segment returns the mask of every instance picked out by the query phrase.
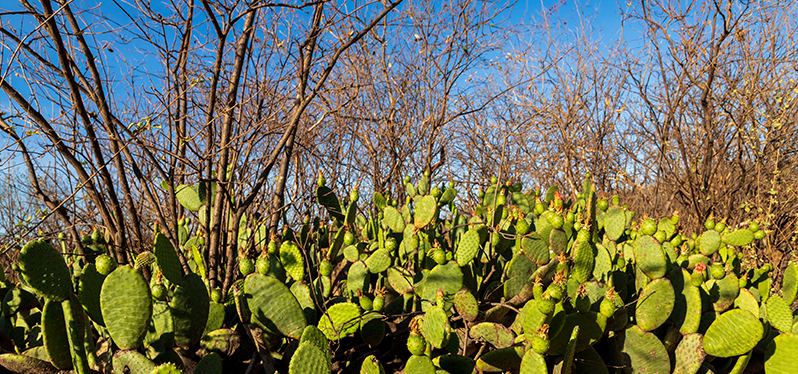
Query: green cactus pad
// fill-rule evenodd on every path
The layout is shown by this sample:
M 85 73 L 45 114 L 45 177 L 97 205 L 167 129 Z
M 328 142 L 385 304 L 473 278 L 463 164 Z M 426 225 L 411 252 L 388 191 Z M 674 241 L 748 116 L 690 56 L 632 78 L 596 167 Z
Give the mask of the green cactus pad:
M 297 281 L 301 281 L 304 279 L 305 269 L 305 263 L 301 252 L 297 245 L 292 242 L 283 242 L 280 247 L 279 252 L 280 261 L 287 274 Z
M 136 270 L 128 266 L 119 266 L 107 276 L 103 283 L 100 295 L 100 301 L 103 318 L 109 333 L 118 347 L 123 350 L 136 349 L 143 341 L 147 328 L 152 316 L 153 305 L 149 287 L 143 276 Z
M 730 307 L 739 294 L 739 279 L 733 274 L 728 274 L 722 279 L 708 281 L 710 299 L 716 312 L 721 313 Z
M 459 314 L 463 317 L 464 320 L 469 322 L 474 321 L 477 317 L 479 313 L 479 306 L 477 301 L 474 295 L 470 292 L 466 290 L 460 290 L 455 294 L 454 299 L 454 305 Z
M 574 355 L 576 370 L 576 374 L 609 374 L 607 366 L 604 362 L 604 360 L 600 354 L 592 346 Z
M 175 250 L 172 244 L 166 236 L 160 233 L 159 232 L 156 236 L 153 250 L 157 263 L 165 277 L 174 284 L 178 285 L 182 282 L 183 276 L 182 268 Z
M 423 317 L 421 324 L 420 323 L 422 333 L 427 342 L 435 348 L 443 348 L 445 341 L 448 336 L 449 325 L 446 313 L 441 307 L 436 306 L 428 309 Z
M 566 373 L 571 373 L 573 368 L 573 360 L 578 339 L 580 330 L 579 326 L 577 324 L 572 331 L 567 345 L 564 352 L 562 360 L 561 372 Z
M 531 349 L 527 349 L 522 359 L 520 366 L 520 374 L 534 374 L 549 373 L 545 357 L 535 352 Z
M 783 274 L 782 293 L 785 302 L 789 305 L 791 305 L 795 299 L 798 292 L 798 266 L 795 262 L 790 262 L 785 269 Z
M 445 298 L 447 304 L 443 306 L 446 311 L 451 307 L 451 301 L 455 293 L 463 287 L 463 274 L 459 266 L 453 262 L 441 265 L 437 265 L 429 272 L 423 285 L 423 290 L 421 291 L 422 305 L 422 310 L 426 310 L 431 305 L 429 301 L 435 301 L 439 289 L 443 291 Z
M 540 234 L 536 233 L 532 233 L 524 237 L 521 241 L 521 251 L 532 261 L 539 265 L 544 265 L 550 261 L 550 254 L 547 241 L 542 238 Z
M 673 310 L 675 301 L 675 291 L 669 279 L 661 278 L 653 281 L 646 285 L 639 297 L 636 306 L 635 316 L 637 324 L 643 331 L 651 331 L 657 328 L 665 322 L 670 316 Z
M 616 336 L 616 342 L 620 347 L 621 355 L 623 362 L 627 367 L 632 368 L 632 372 L 636 373 L 657 374 L 667 374 L 671 372 L 671 365 L 667 350 L 655 334 L 641 330 L 638 326 L 634 325 Z
M 749 311 L 756 316 L 760 316 L 760 309 L 759 304 L 755 296 L 747 289 L 740 289 L 739 295 L 734 302 L 734 307 L 737 308 Z
M 385 331 L 386 327 L 385 323 L 382 319 L 382 315 L 375 313 L 369 313 L 364 315 L 359 325 L 360 334 L 364 342 L 368 344 L 371 347 L 375 347 L 379 345 L 386 336 Z
M 798 357 L 798 335 L 789 333 L 779 335 L 772 340 L 767 347 L 765 355 L 765 374 L 787 374 L 794 373 L 796 368 L 796 357 Z
M 572 250 L 572 256 L 573 265 L 571 275 L 578 283 L 583 283 L 590 279 L 593 272 L 595 263 L 594 248 L 589 242 L 576 242 Z
M 700 368 L 704 360 L 706 353 L 703 348 L 703 335 L 696 333 L 692 333 L 690 334 L 686 334 L 679 343 L 674 353 L 675 361 L 673 374 L 695 374 Z
M 423 355 L 413 355 L 408 359 L 404 369 L 404 374 L 435 374 L 436 370 L 429 356 Z
M 175 196 L 180 204 L 185 208 L 191 211 L 199 211 L 204 204 L 203 200 L 204 200 L 196 190 L 191 186 L 181 184 L 174 188 Z
M 202 336 L 206 335 L 206 334 L 219 329 L 223 326 L 225 315 L 225 309 L 224 304 L 219 303 L 211 301 L 209 305 L 209 311 L 206 326 L 203 332 Z M 154 312 L 154 318 L 155 320 L 155 309 Z
M 443 355 L 433 358 L 433 364 L 450 373 L 471 373 L 474 371 L 475 363 L 474 359 L 466 356 L 454 355 Z
M 187 349 L 198 343 L 204 332 L 208 318 L 210 305 L 209 294 L 207 289 L 200 276 L 194 273 L 189 273 L 182 280 L 181 284 L 176 288 L 172 297 L 169 303 L 172 313 L 174 324 L 175 342 L 182 348 Z
M 284 335 L 296 339 L 300 338 L 302 332 L 307 325 L 306 318 L 301 306 L 295 297 L 285 285 L 274 277 L 254 273 L 247 276 L 244 285 L 244 289 L 254 322 L 272 331 L 278 331 Z
M 360 374 L 385 374 L 385 370 L 377 358 L 373 355 L 368 355 L 364 360 L 361 366 Z
M 438 206 L 443 206 L 447 205 L 453 201 L 457 194 L 457 190 L 453 188 L 447 188 L 442 194 L 438 202 Z M 523 196 L 523 193 L 519 195 Z
M 523 347 L 506 347 L 508 348 L 497 349 L 489 352 L 481 356 L 476 362 L 476 369 L 483 372 L 497 372 L 514 371 L 518 370 L 520 366 L 525 353 Z
M 367 288 L 369 284 L 370 275 L 368 271 L 367 266 L 363 261 L 356 261 L 350 267 L 347 276 L 347 283 L 346 285 L 349 292 L 353 295 L 357 295 L 357 291 L 359 290 L 364 293 L 368 292 Z
M 388 278 L 388 282 L 392 289 L 401 295 L 413 290 L 413 277 L 411 273 L 406 269 L 398 267 L 392 267 L 387 270 Z
M 604 228 L 606 233 L 610 240 L 617 242 L 624 232 L 626 227 L 626 215 L 622 208 L 618 206 L 611 206 L 606 212 L 604 216 Z
M 386 249 L 382 248 L 373 252 L 365 261 L 365 263 L 368 268 L 369 272 L 376 274 L 386 271 L 391 264 L 391 260 L 390 253 Z
M 51 363 L 43 360 L 23 355 L 11 353 L 6 353 L 4 354 L 0 354 L 0 365 L 4 368 L 14 373 L 47 374 L 59 374 L 59 370 L 54 367 Z
M 519 251 L 506 266 L 503 281 L 504 281 L 504 285 L 503 289 L 505 298 L 509 300 L 520 292 L 526 284 L 530 276 L 534 273 L 538 266 L 533 262 L 523 253 Z
M 718 357 L 729 357 L 741 355 L 753 349 L 763 336 L 764 330 L 762 324 L 757 317 L 752 314 L 748 311 L 739 309 L 734 309 L 721 314 L 709 327 L 704 337 L 704 348 L 707 354 Z
M 333 239 L 333 241 L 329 248 L 327 253 L 327 257 L 331 259 L 335 259 L 338 255 L 338 253 L 344 242 L 344 237 L 346 232 L 347 226 L 342 226 L 336 233 Z
M 575 352 L 579 352 L 595 344 L 604 334 L 607 323 L 607 319 L 603 314 L 590 311 L 587 313 L 574 313 L 566 315 L 564 323 L 557 334 L 553 336 L 553 331 L 550 331 L 551 340 L 548 355 L 559 355 L 564 354 L 572 333 L 576 326 L 579 326 L 580 331 L 577 338 Z
M 301 343 L 291 358 L 289 365 L 289 374 L 329 374 L 332 370 L 332 362 L 328 355 L 314 343 L 308 342 Z
M 666 274 L 667 266 L 667 258 L 661 244 L 651 236 L 648 235 L 638 236 L 634 243 L 634 254 L 637 266 L 643 273 L 651 279 L 657 279 L 662 277 Z
M 672 322 L 679 327 L 679 331 L 683 334 L 696 333 L 700 325 L 702 307 L 701 294 L 699 288 L 692 285 L 690 273 L 685 269 L 678 267 L 674 267 L 669 275 L 675 294 L 675 298 L 673 310 L 670 317 Z
M 768 322 L 775 328 L 784 333 L 792 331 L 793 319 L 792 311 L 787 303 L 778 295 L 771 295 L 766 302 L 765 308 Z
M 359 318 L 361 314 L 360 307 L 354 303 L 346 302 L 332 305 L 321 317 L 319 322 L 318 327 L 330 341 L 336 341 L 340 338 L 343 338 L 357 332 L 359 325 Z
M 306 342 L 310 342 L 317 346 L 321 350 L 331 357 L 331 354 L 329 346 L 329 340 L 325 337 L 324 333 L 315 326 L 309 324 L 304 330 L 300 338 L 300 344 Z
M 598 281 L 603 283 L 608 281 L 613 267 L 612 255 L 610 253 L 607 248 L 600 244 L 596 244 L 595 247 L 596 253 L 595 260 L 595 264 L 593 270 L 593 277 Z
M 79 302 L 73 293 L 69 299 L 62 301 L 61 304 L 63 310 L 66 327 L 67 337 L 69 341 L 69 348 L 73 363 L 75 373 L 89 373 L 89 368 L 88 359 L 86 353 L 87 346 L 84 345 L 87 331 L 87 319 Z M 93 344 L 88 344 L 88 349 L 93 349 Z
M 241 345 L 241 337 L 235 330 L 229 329 L 218 329 L 207 334 L 201 339 L 200 346 L 207 351 L 218 352 L 226 356 L 232 355 L 236 349 Z
M 404 232 L 406 224 L 404 219 L 402 215 L 395 207 L 387 206 L 384 210 L 383 215 L 384 213 L 383 220 L 384 222 L 392 232 L 396 233 L 400 233 Z
M 721 238 L 720 233 L 714 230 L 707 230 L 697 239 L 697 243 L 700 251 L 703 255 L 710 256 L 716 252 L 720 248 L 721 242 Z
M 60 302 L 53 301 L 48 299 L 43 307 L 41 321 L 44 346 L 51 363 L 57 368 L 63 370 L 67 370 L 72 368 L 72 361 L 63 310 Z
M 159 365 L 152 370 L 149 374 L 182 374 L 182 371 L 175 366 L 175 364 L 171 363 L 165 363 L 160 365 Z
M 144 251 L 139 253 L 134 260 L 134 266 L 136 269 L 140 269 L 146 266 L 148 266 L 156 262 L 156 257 L 152 252 L 148 251 Z
M 459 266 L 464 266 L 474 259 L 479 249 L 480 243 L 480 236 L 478 230 L 474 229 L 471 229 L 461 236 L 457 249 L 454 254 L 455 260 Z
M 156 365 L 144 355 L 134 350 L 122 350 L 115 353 L 113 357 L 113 367 L 115 373 L 146 374 L 148 374 L 156 368 Z
M 343 221 L 345 217 L 344 217 L 339 200 L 334 192 L 329 187 L 325 186 L 319 186 L 316 191 L 316 197 L 319 203 L 325 207 L 332 218 L 339 221 Z
M 415 210 L 415 219 L 414 224 L 417 229 L 420 229 L 426 226 L 432 222 L 434 218 L 437 206 L 437 203 L 434 197 L 430 195 L 428 195 L 419 200 L 417 204 Z
M 60 302 L 68 298 L 72 290 L 72 275 L 61 254 L 46 241 L 42 240 L 36 240 L 27 243 L 20 251 L 18 259 L 24 280 L 41 295 L 51 300 Z
M 510 329 L 501 324 L 489 322 L 483 322 L 472 326 L 469 332 L 470 337 L 476 341 L 489 343 L 497 348 L 506 348 L 514 344 L 515 335 Z
M 105 276 L 97 272 L 95 265 L 91 263 L 87 263 L 84 267 L 81 274 L 78 286 L 78 298 L 86 312 L 93 321 L 102 326 L 104 326 L 100 304 L 100 293 Z
M 563 252 L 567 250 L 567 246 L 569 241 L 568 237 L 564 231 L 560 229 L 552 229 L 549 235 L 549 249 L 555 254 L 553 255 L 558 255 Z
M 358 246 L 354 245 L 350 245 L 346 247 L 345 247 L 343 252 L 344 256 L 344 257 L 347 261 L 352 262 L 358 261 L 361 255 L 360 250 L 359 252 Z
M 754 239 L 754 233 L 747 228 L 744 228 L 722 235 L 722 241 L 728 245 L 740 247 L 745 246 L 751 243 Z

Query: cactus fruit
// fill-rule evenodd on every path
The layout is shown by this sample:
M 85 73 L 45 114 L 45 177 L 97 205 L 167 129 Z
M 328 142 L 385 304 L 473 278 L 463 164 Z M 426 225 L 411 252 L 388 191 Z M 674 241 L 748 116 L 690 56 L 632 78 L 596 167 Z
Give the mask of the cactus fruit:
M 755 347 L 758 342 L 762 339 L 764 331 L 762 324 L 757 317 L 752 314 L 748 311 L 739 309 L 734 309 L 721 314 L 709 327 L 704 337 L 704 348 L 707 354 L 718 357 L 728 357 L 737 356 L 748 352 Z
M 426 347 L 426 341 L 422 335 L 417 332 L 411 331 L 407 341 L 407 348 L 409 352 L 413 355 L 423 355 L 424 351 Z
M 100 273 L 101 275 L 106 276 L 109 274 L 118 266 L 115 258 L 112 257 L 107 254 L 101 254 L 95 258 L 96 271 Z
M 187 349 L 198 343 L 204 332 L 208 318 L 210 305 L 209 293 L 205 285 L 200 276 L 194 273 L 189 273 L 182 280 L 180 284 L 175 290 L 169 304 L 174 322 L 175 342 L 182 348 Z
M 533 332 L 531 340 L 529 343 L 531 350 L 538 354 L 542 355 L 547 353 L 550 347 L 549 328 L 549 324 L 544 324 L 539 327 L 537 331 Z
M 288 288 L 281 282 L 274 277 L 257 274 L 249 274 L 244 283 L 244 293 L 249 297 L 248 304 L 252 313 L 253 322 L 273 331 L 278 331 L 284 335 L 293 338 L 298 339 L 307 324 L 306 318 L 298 301 Z
M 271 267 L 271 262 L 268 253 L 263 253 L 256 259 L 255 265 L 257 272 L 262 275 L 266 275 L 270 273 Z
M 100 302 L 103 318 L 109 333 L 118 347 L 123 350 L 136 349 L 143 341 L 147 328 L 152 316 L 153 305 L 149 287 L 144 278 L 139 272 L 128 266 L 120 266 L 106 277 L 103 283 L 100 295 Z
M 254 262 L 251 258 L 245 257 L 241 257 L 240 259 L 239 257 L 238 267 L 241 274 L 245 277 L 254 272 L 255 271 L 255 267 Z
M 28 284 L 40 294 L 49 299 L 60 302 L 68 298 L 72 290 L 71 273 L 60 253 L 47 242 L 43 240 L 35 240 L 28 243 L 20 250 L 18 261 L 23 277 Z

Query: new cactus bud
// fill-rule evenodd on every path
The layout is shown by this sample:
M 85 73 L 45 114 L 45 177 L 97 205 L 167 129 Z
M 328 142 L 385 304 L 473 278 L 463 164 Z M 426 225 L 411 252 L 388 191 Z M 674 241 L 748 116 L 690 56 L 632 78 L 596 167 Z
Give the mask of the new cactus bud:
M 759 223 L 755 221 L 754 221 L 749 224 L 749 231 L 754 232 L 754 233 L 758 231 L 759 231 Z
M 321 187 L 325 186 L 326 182 L 326 177 L 325 179 L 320 170 L 319 175 L 319 176 L 317 179 L 317 184 L 320 188 Z
M 373 309 L 373 302 L 368 296 L 364 295 L 358 290 L 361 295 L 358 299 L 360 305 L 362 309 L 366 310 L 364 311 L 369 311 Z
M 151 289 L 151 293 L 154 299 L 157 300 L 161 301 L 165 300 L 166 296 L 166 287 L 161 283 L 157 283 L 152 285 Z
M 436 294 L 436 305 L 440 307 L 443 307 L 444 303 L 444 294 L 442 290 L 443 289 L 438 289 L 437 293 Z
M 322 276 L 327 277 L 331 275 L 333 268 L 333 267 L 329 260 L 323 260 L 320 264 L 319 268 L 319 272 Z
M 715 222 L 713 218 L 711 217 L 705 221 L 705 225 L 704 226 L 706 230 L 710 230 L 714 229 L 715 225 Z
M 351 192 L 350 193 L 350 201 L 354 203 L 358 201 L 359 199 L 358 187 L 356 184 L 355 186 Z
M 710 273 L 712 277 L 713 278 L 718 280 L 722 279 L 726 276 L 726 272 L 724 267 L 721 263 L 717 262 L 714 262 L 710 269 Z
M 714 229 L 719 232 L 723 232 L 726 228 L 726 226 L 725 222 L 722 221 L 717 223 L 716 224 L 714 228 Z
M 222 295 L 222 290 L 218 287 L 216 287 L 211 293 L 211 300 L 216 303 L 221 303 L 223 302 Z
M 385 292 L 386 292 L 384 287 L 383 290 L 377 292 L 372 303 L 372 307 L 374 311 L 382 311 L 385 305 L 385 300 L 384 296 Z
M 577 289 L 577 296 L 575 300 L 575 306 L 578 312 L 582 313 L 586 313 L 590 311 L 591 305 L 590 300 L 587 294 L 585 287 L 585 283 L 581 283 Z
M 691 276 L 691 284 L 697 287 L 701 285 L 706 279 L 706 264 L 700 261 L 695 267 Z
M 653 235 L 656 233 L 657 229 L 657 225 L 656 221 L 650 218 L 646 218 L 641 222 L 639 231 L 644 235 Z
M 255 265 L 256 267 L 257 272 L 263 275 L 265 275 L 269 273 L 270 269 L 270 262 L 268 253 L 264 253 L 266 254 L 261 254 L 256 261 Z
M 608 201 L 605 199 L 598 199 L 596 203 L 596 207 L 601 211 L 605 211 L 608 209 L 609 205 Z
M 565 222 L 565 220 L 561 214 L 554 214 L 549 216 L 549 222 L 551 226 L 555 229 L 562 229 L 563 226 Z
M 254 262 L 251 258 L 245 257 L 243 258 L 239 258 L 239 270 L 243 276 L 247 276 L 255 271 L 255 266 Z
M 532 339 L 530 343 L 531 349 L 535 352 L 542 355 L 548 351 L 550 347 L 550 340 L 548 335 L 549 329 L 549 324 L 544 324 L 539 327 L 537 333 L 533 334 Z
M 414 318 L 410 323 L 410 334 L 407 341 L 407 347 L 412 355 L 423 355 L 426 349 L 427 342 L 426 341 L 419 331 L 418 320 Z
M 612 287 L 606 291 L 605 297 L 600 304 L 600 313 L 606 317 L 609 318 L 613 316 L 617 310 L 614 300 L 616 296 L 614 289 L 614 287 Z
M 356 239 L 354 234 L 350 231 L 347 231 L 344 235 L 344 244 L 345 246 L 349 246 L 354 244 Z
M 550 315 L 554 310 L 556 306 L 556 302 L 545 292 L 541 298 L 535 300 L 535 304 L 540 312 L 545 315 Z
M 430 252 L 433 259 L 437 264 L 441 265 L 446 263 L 447 261 L 447 256 L 446 251 L 440 248 L 438 248 Z
M 535 279 L 533 287 L 533 294 L 535 299 L 541 299 L 543 295 L 544 291 L 543 287 L 542 280 L 539 274 L 537 274 Z

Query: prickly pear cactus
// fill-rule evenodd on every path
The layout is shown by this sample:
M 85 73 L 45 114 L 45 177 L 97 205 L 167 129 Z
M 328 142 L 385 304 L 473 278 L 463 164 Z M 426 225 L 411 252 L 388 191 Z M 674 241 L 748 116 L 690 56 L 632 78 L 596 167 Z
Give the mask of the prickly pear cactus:
M 247 276 L 244 285 L 244 291 L 249 299 L 248 304 L 252 314 L 253 322 L 260 324 L 263 328 L 273 330 L 291 338 L 298 339 L 307 324 L 305 316 L 299 303 L 295 297 L 285 285 L 274 277 L 254 273 Z
M 36 240 L 28 243 L 20 250 L 18 259 L 20 269 L 25 280 L 36 292 L 51 300 L 60 302 L 68 298 L 72 289 L 71 274 L 61 254 L 46 241 L 42 240 Z
M 359 325 L 360 307 L 353 303 L 346 302 L 333 305 L 329 308 L 325 314 L 320 317 L 318 327 L 328 339 L 334 341 L 347 336 L 353 334 L 357 331 Z
M 332 370 L 332 362 L 328 355 L 313 342 L 307 341 L 301 343 L 291 358 L 289 366 L 289 374 L 329 374 Z
M 738 309 L 733 309 L 722 314 L 711 324 L 704 337 L 704 348 L 707 354 L 717 357 L 731 357 L 743 354 L 753 349 L 763 336 L 764 330 L 762 324 L 756 316 L 752 315 L 749 311 Z
M 174 328 L 175 340 L 178 346 L 188 349 L 198 343 L 204 332 L 208 318 L 210 305 L 209 294 L 204 283 L 198 274 L 189 273 L 182 280 L 180 284 L 176 289 L 169 303 L 174 323 Z
M 107 276 L 102 286 L 100 297 L 100 302 L 103 318 L 109 333 L 115 344 L 122 350 L 133 350 L 140 346 L 143 340 L 152 316 L 153 305 L 149 287 L 143 276 L 136 270 L 128 266 L 120 266 Z
M 156 236 L 153 251 L 156 261 L 164 276 L 171 282 L 177 285 L 181 284 L 183 277 L 182 268 L 173 245 L 165 235 L 158 233 Z

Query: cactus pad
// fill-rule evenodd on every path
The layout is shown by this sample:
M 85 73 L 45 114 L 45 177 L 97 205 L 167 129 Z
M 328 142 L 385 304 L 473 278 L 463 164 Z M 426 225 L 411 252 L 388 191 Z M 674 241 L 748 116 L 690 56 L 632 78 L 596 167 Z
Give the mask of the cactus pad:
M 430 195 L 427 195 L 420 199 L 417 204 L 415 210 L 415 220 L 414 224 L 417 229 L 420 229 L 426 226 L 432 222 L 434 218 L 437 206 L 437 203 L 434 197 Z
M 473 339 L 482 342 L 487 342 L 497 348 L 505 348 L 513 345 L 515 336 L 511 330 L 503 325 L 497 323 L 487 322 L 482 322 L 471 327 L 469 334 Z
M 320 319 L 318 327 L 329 340 L 337 340 L 353 334 L 358 330 L 359 322 L 359 318 L 361 314 L 360 307 L 353 303 L 345 302 L 332 305 Z
M 291 358 L 289 365 L 289 374 L 329 374 L 332 370 L 332 362 L 328 355 L 313 342 L 307 341 L 301 343 Z
M 645 235 L 637 238 L 634 243 L 634 255 L 639 269 L 647 276 L 651 279 L 657 279 L 662 277 L 666 274 L 667 260 L 665 252 L 659 242 L 651 236 Z
M 425 339 L 429 343 L 435 348 L 443 348 L 445 342 L 448 337 L 449 332 L 449 327 L 448 318 L 445 311 L 439 305 L 428 309 L 423 317 L 421 325 L 421 331 Z
M 700 251 L 703 255 L 710 256 L 716 252 L 720 248 L 721 242 L 721 238 L 720 233 L 714 230 L 707 230 L 697 239 L 697 243 Z
M 644 331 L 651 331 L 657 328 L 661 325 L 669 318 L 674 307 L 675 299 L 675 292 L 669 279 L 661 278 L 653 281 L 646 285 L 638 299 L 635 314 L 637 325 Z
M 379 345 L 386 336 L 385 331 L 386 327 L 385 323 L 382 319 L 382 315 L 375 313 L 365 314 L 360 322 L 360 334 L 364 342 L 368 344 L 371 347 L 375 347 Z
M 348 291 L 353 295 L 357 295 L 358 290 L 364 293 L 368 291 L 367 287 L 369 286 L 370 275 L 368 271 L 367 266 L 363 261 L 356 261 L 350 267 L 347 276 L 347 282 L 346 286 Z
M 572 274 L 573 279 L 580 283 L 586 282 L 591 276 L 593 272 L 595 263 L 594 248 L 589 242 L 576 242 L 572 251 L 572 259 L 573 263 Z
M 57 368 L 61 370 L 67 370 L 72 368 L 72 361 L 63 310 L 60 302 L 57 302 L 47 299 L 43 308 L 41 320 L 44 346 L 51 363 Z
M 782 293 L 784 300 L 787 304 L 791 305 L 795 299 L 796 295 L 798 292 L 798 265 L 794 262 L 790 262 L 785 269 L 783 274 Z
M 543 239 L 541 235 L 537 233 L 533 233 L 526 236 L 521 240 L 521 250 L 527 257 L 538 265 L 542 265 L 548 263 L 550 260 L 550 254 L 547 242 Z
M 317 188 L 316 193 L 316 197 L 319 203 L 323 205 L 327 210 L 332 218 L 339 221 L 343 221 L 344 217 L 339 200 L 334 192 L 329 187 L 321 185 Z
M 253 273 L 248 276 L 244 283 L 244 293 L 249 297 L 248 304 L 255 322 L 273 331 L 277 331 L 291 338 L 298 339 L 307 324 L 305 316 L 299 302 L 287 287 L 276 278 Z
M 675 266 L 668 276 L 674 289 L 675 297 L 673 311 L 671 314 L 671 319 L 674 324 L 679 327 L 681 334 L 687 334 L 697 332 L 700 324 L 702 307 L 701 292 L 698 287 L 693 286 L 690 281 L 691 277 L 690 273 L 686 270 Z
M 182 371 L 175 366 L 175 364 L 171 363 L 165 363 L 160 365 L 159 365 L 152 370 L 149 374 L 182 374 Z
M 535 352 L 531 349 L 527 349 L 523 357 L 520 366 L 520 374 L 533 374 L 548 373 L 548 370 L 545 358 L 541 355 Z
M 41 295 L 51 300 L 60 302 L 68 298 L 72 290 L 71 273 L 60 253 L 46 241 L 42 240 L 35 240 L 26 244 L 19 253 L 19 266 L 25 281 Z
M 533 262 L 523 253 L 519 251 L 507 265 L 504 276 L 504 285 L 503 289 L 505 298 L 509 300 L 510 299 L 521 291 L 526 284 L 530 276 L 533 274 L 537 267 L 537 265 Z
M 795 372 L 796 364 L 796 357 L 798 357 L 798 335 L 789 333 L 787 334 L 782 334 L 774 338 L 768 345 L 765 355 L 765 374 L 786 374 Z
M 466 290 L 460 290 L 455 294 L 454 299 L 454 305 L 457 311 L 458 311 L 465 321 L 474 321 L 477 317 L 479 313 L 478 303 L 476 299 L 472 293 Z
M 604 224 L 605 232 L 610 239 L 617 242 L 620 237 L 622 236 L 626 227 L 626 215 L 620 206 L 611 206 L 606 212 L 604 216 Z
M 361 366 L 360 374 L 385 374 L 385 370 L 382 366 L 377 358 L 373 355 L 368 355 L 364 360 Z
M 209 294 L 204 283 L 198 274 L 190 273 L 183 278 L 181 283 L 175 290 L 172 298 L 169 303 L 172 313 L 174 324 L 175 341 L 180 347 L 187 348 L 191 347 L 198 343 L 204 332 L 208 318 L 210 305 Z
M 461 237 L 454 255 L 456 261 L 459 266 L 464 266 L 474 259 L 479 249 L 480 243 L 480 236 L 478 230 L 474 229 L 470 229 Z
M 745 246 L 749 244 L 753 241 L 754 237 L 754 233 L 747 228 L 743 228 L 723 235 L 721 240 L 728 245 L 740 247 Z
M 635 325 L 630 327 L 623 333 L 616 336 L 616 342 L 622 345 L 621 350 L 624 364 L 633 369 L 633 372 L 652 374 L 668 374 L 671 370 L 671 366 L 667 350 L 661 342 L 659 338 L 652 333 L 644 331 Z
M 718 357 L 728 357 L 737 356 L 748 352 L 755 347 L 758 342 L 762 339 L 764 331 L 762 324 L 757 317 L 752 314 L 748 311 L 739 309 L 734 309 L 721 314 L 709 327 L 704 337 L 704 348 L 707 354 Z
M 778 295 L 772 295 L 767 299 L 765 308 L 767 315 L 767 319 L 770 324 L 781 332 L 792 332 L 793 316 L 792 311 L 787 303 Z
M 80 277 L 78 288 L 78 298 L 86 312 L 93 321 L 102 326 L 104 326 L 100 304 L 100 293 L 105 276 L 96 271 L 95 265 L 91 263 L 87 263 L 84 267 Z
M 579 326 L 580 331 L 577 338 L 575 348 L 575 352 L 579 352 L 595 344 L 604 334 L 607 322 L 607 318 L 602 314 L 591 311 L 587 313 L 574 313 L 566 315 L 564 323 L 560 329 L 558 334 L 553 335 L 556 329 L 554 327 L 549 333 L 554 336 L 551 340 L 549 351 L 546 354 L 553 355 L 560 355 L 564 353 L 568 344 L 569 344 L 571 335 L 576 326 Z
M 506 347 L 508 348 L 497 349 L 489 352 L 480 357 L 476 362 L 476 369 L 483 372 L 494 372 L 515 371 L 519 369 L 524 355 L 524 349 L 521 347 Z
M 443 291 L 447 305 L 441 305 L 447 311 L 451 306 L 450 301 L 454 294 L 462 288 L 463 284 L 463 274 L 459 266 L 453 262 L 441 265 L 436 265 L 428 274 L 421 293 L 422 303 L 422 310 L 426 310 L 431 305 L 430 302 L 436 300 L 438 289 Z
M 392 267 L 388 269 L 388 282 L 393 290 L 401 295 L 413 290 L 413 277 L 411 273 L 406 269 L 398 267 Z
M 153 306 L 149 287 L 143 276 L 136 270 L 128 266 L 119 266 L 107 276 L 102 286 L 100 297 L 100 303 L 103 317 L 110 336 L 121 350 L 136 349 L 143 340 L 152 315 Z
M 145 356 L 137 351 L 131 350 L 123 350 L 115 353 L 113 357 L 113 366 L 115 374 L 116 373 L 147 374 L 155 369 L 156 365 Z
M 407 374 L 435 374 L 436 370 L 429 356 L 423 355 L 412 355 L 408 360 L 405 366 L 404 373 Z
M 164 276 L 171 282 L 178 285 L 182 282 L 183 277 L 182 268 L 173 245 L 165 235 L 158 233 L 156 236 L 153 251 L 157 262 Z
M 684 336 L 678 345 L 674 353 L 676 360 L 673 374 L 695 374 L 700 368 L 704 360 L 706 353 L 703 348 L 703 335 L 696 333 L 692 333 Z
M 369 272 L 376 274 L 381 273 L 387 270 L 391 263 L 391 259 L 390 254 L 386 249 L 382 248 L 373 252 L 365 261 L 365 263 L 368 268 Z
M 395 207 L 387 206 L 383 211 L 384 216 L 383 220 L 386 225 L 390 228 L 392 232 L 397 233 L 402 233 L 405 229 L 406 224 L 402 215 Z
M 305 263 L 302 254 L 297 245 L 292 242 L 288 241 L 282 243 L 279 250 L 279 255 L 280 261 L 287 274 L 297 281 L 301 281 L 304 279 L 305 269 Z

